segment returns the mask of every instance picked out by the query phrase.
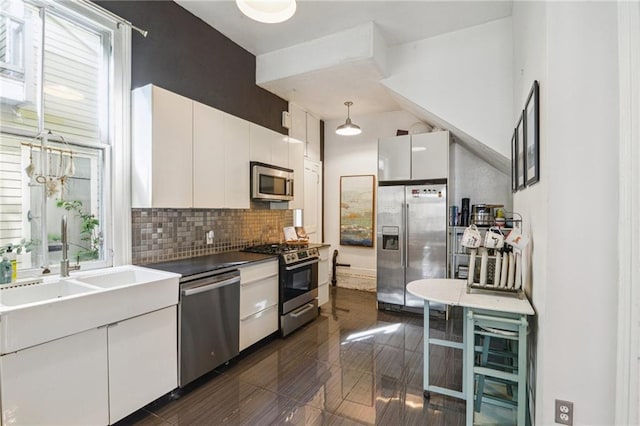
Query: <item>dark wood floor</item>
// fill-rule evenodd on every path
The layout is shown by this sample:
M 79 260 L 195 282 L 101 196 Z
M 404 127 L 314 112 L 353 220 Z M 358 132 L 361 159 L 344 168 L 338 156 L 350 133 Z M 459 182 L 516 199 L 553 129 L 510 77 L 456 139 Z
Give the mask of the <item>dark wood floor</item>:
M 324 307 L 319 318 L 285 339 L 273 338 L 242 354 L 228 365 L 200 379 L 183 390 L 178 398 L 166 396 L 123 420 L 118 424 L 153 425 L 269 425 L 273 424 L 320 425 L 380 424 L 387 425 L 463 425 L 465 421 L 465 407 L 462 401 L 433 394 L 430 400 L 424 400 L 422 390 L 423 320 L 421 316 L 376 310 L 375 293 L 332 287 L 331 302 Z M 431 380 L 436 384 L 461 389 L 461 351 L 445 348 L 431 347 Z M 459 312 L 454 311 L 454 321 L 445 321 L 443 316 L 431 319 L 432 334 L 461 340 L 462 329 Z

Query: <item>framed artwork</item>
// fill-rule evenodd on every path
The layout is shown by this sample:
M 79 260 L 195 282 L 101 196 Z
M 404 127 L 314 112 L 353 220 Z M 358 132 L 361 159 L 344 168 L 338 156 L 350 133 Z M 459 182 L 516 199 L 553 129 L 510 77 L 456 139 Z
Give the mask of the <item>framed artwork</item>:
M 524 130 L 524 111 L 523 111 L 517 124 L 516 129 L 516 178 L 517 190 L 524 189 L 526 185 L 524 168 L 525 164 L 525 154 L 524 147 L 526 144 Z
M 536 79 L 529 93 L 525 106 L 524 114 L 524 126 L 525 144 L 524 148 L 525 158 L 525 165 L 524 174 L 526 185 L 529 186 L 539 181 L 539 98 L 539 85 Z
M 518 188 L 517 181 L 517 136 L 516 129 L 514 129 L 511 142 L 511 187 L 513 193 L 517 192 Z
M 357 175 L 355 176 L 342 176 L 340 179 L 340 245 L 358 246 L 367 247 L 373 247 L 374 237 L 374 201 L 375 179 L 374 175 Z

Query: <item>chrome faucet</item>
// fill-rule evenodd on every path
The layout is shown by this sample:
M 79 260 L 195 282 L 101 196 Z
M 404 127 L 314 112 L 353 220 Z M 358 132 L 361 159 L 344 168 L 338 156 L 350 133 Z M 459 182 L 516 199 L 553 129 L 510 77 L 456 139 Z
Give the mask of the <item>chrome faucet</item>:
M 76 270 L 80 269 L 80 265 L 78 264 L 70 266 L 69 264 L 68 255 L 67 229 L 67 216 L 63 214 L 61 222 L 61 232 L 62 254 L 62 259 L 60 263 L 60 277 L 69 277 L 69 270 Z

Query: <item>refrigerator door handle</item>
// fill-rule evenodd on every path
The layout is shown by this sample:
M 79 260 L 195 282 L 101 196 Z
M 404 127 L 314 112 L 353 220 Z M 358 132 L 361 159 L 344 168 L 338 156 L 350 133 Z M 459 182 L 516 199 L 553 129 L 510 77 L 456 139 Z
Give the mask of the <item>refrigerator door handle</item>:
M 403 254 L 403 265 L 405 269 L 409 266 L 408 254 L 409 246 L 409 241 L 408 241 L 410 233 L 409 226 L 409 203 L 407 203 L 402 206 L 404 211 L 403 217 L 404 225 L 403 223 L 404 232 L 403 239 L 404 237 Z

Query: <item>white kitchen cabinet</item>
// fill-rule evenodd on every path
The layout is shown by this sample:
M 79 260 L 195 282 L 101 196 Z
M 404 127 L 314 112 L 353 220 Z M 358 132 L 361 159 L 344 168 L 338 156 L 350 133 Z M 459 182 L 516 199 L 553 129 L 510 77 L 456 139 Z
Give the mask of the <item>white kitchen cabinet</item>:
M 251 161 L 256 161 L 281 167 L 288 168 L 289 156 L 288 141 L 288 137 L 279 133 L 258 125 L 252 123 L 250 126 L 250 157 Z
M 317 243 L 321 242 L 322 234 L 322 164 L 305 158 L 304 163 L 304 227 L 309 237 L 309 241 Z
M 109 403 L 109 424 L 114 423 L 177 387 L 177 310 L 175 305 L 163 309 L 113 324 L 108 327 Z
M 225 194 L 226 172 L 225 145 L 229 142 L 224 139 L 224 112 L 197 102 L 193 102 L 193 207 L 198 208 L 225 208 Z
M 295 104 L 289 103 L 289 111 L 291 119 L 291 125 L 289 131 L 289 136 L 306 145 L 307 137 L 307 113 L 301 108 Z M 306 155 L 306 148 L 305 153 Z
M 320 150 L 320 120 L 307 112 L 306 120 L 307 124 L 307 142 L 306 157 L 312 160 L 317 161 L 321 161 Z
M 250 209 L 250 171 L 249 167 L 250 149 L 250 122 L 225 113 L 223 124 L 223 138 L 225 149 L 225 208 Z
M 329 302 L 329 280 L 329 259 L 330 247 L 324 246 L 319 248 L 319 252 L 320 260 L 318 266 L 318 305 L 321 306 Z
M 194 101 L 193 106 L 193 207 L 198 208 L 250 208 L 249 185 L 249 149 L 250 127 L 249 122 L 230 115 L 221 111 Z
M 315 161 L 321 161 L 320 152 L 320 120 L 293 103 L 289 103 L 289 110 L 291 118 L 291 126 L 289 130 L 289 136 L 294 139 L 303 143 L 304 147 L 304 157 L 308 158 Z
M 108 410 L 107 333 L 106 327 L 100 327 L 1 356 L 0 356 L 2 424 L 49 425 L 53 424 L 76 425 L 104 425 L 110 423 Z
M 192 131 L 193 113 L 191 100 L 153 85 L 148 85 L 134 90 L 132 94 L 132 207 L 149 208 L 149 207 L 186 208 L 192 207 Z
M 275 259 L 247 266 L 240 268 L 241 279 L 240 290 L 239 349 L 241 351 L 278 330 L 278 261 Z
M 412 135 L 406 135 L 384 138 L 380 138 L 378 144 L 378 181 L 386 181 L 448 179 L 449 161 L 449 131 L 442 131 Z
M 441 131 L 435 132 L 411 135 L 411 149 L 412 179 L 416 180 L 437 179 L 447 178 L 449 169 L 449 131 Z
M 289 149 L 289 166 L 294 172 L 294 196 L 293 200 L 289 202 L 289 209 L 304 209 L 304 175 L 305 177 L 304 168 L 304 144 L 296 139 L 290 138 Z
M 411 180 L 411 137 L 407 135 L 392 137 L 380 138 L 378 142 L 378 181 L 407 180 Z

